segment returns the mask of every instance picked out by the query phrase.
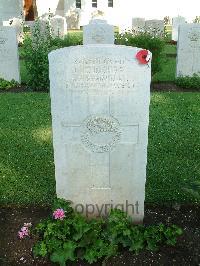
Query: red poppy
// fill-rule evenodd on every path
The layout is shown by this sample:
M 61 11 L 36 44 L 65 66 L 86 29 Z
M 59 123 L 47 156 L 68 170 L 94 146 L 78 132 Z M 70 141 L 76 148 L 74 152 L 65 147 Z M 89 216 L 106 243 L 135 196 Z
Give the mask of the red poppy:
M 136 57 L 140 64 L 148 64 L 150 60 L 150 54 L 148 50 L 140 50 L 136 55 Z

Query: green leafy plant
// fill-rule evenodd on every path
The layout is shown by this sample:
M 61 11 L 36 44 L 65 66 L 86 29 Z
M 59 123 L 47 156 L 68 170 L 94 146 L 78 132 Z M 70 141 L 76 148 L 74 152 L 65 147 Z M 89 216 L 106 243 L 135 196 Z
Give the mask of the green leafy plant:
M 49 77 L 48 73 L 49 69 L 48 58 L 48 54 L 51 50 L 51 40 L 50 27 L 47 21 L 45 26 L 39 19 L 35 23 L 31 36 L 27 34 L 24 39 L 24 47 L 22 55 L 25 59 L 25 63 L 28 74 L 28 86 L 36 91 L 48 90 L 49 86 Z
M 137 34 L 135 34 L 132 32 L 125 32 L 127 33 L 117 35 L 115 41 L 116 44 L 124 45 L 142 48 L 148 50 L 152 53 L 152 73 L 153 75 L 158 72 L 162 70 L 162 66 L 165 59 L 164 50 L 165 46 L 165 42 L 164 39 L 158 36 L 152 36 L 150 33 L 146 32 L 141 32 Z
M 151 64 L 152 68 L 152 72 L 153 76 L 157 72 L 162 70 L 162 66 L 165 60 L 164 47 L 165 49 L 165 43 L 164 39 L 158 36 L 152 36 L 150 33 L 146 32 L 141 32 L 135 35 L 134 33 L 130 32 L 125 32 L 127 33 L 117 35 L 115 41 L 116 44 L 125 45 L 142 48 L 148 50 L 152 53 L 152 62 Z
M 182 88 L 189 89 L 195 89 L 200 90 L 200 75 L 196 74 L 194 74 L 191 78 L 190 76 L 180 77 L 176 78 L 175 83 L 178 86 Z
M 8 81 L 2 78 L 0 78 L 0 90 L 7 90 L 14 87 L 18 87 L 19 85 L 19 83 L 13 79 L 10 81 Z
M 60 199 L 53 204 L 54 213 L 52 217 L 38 224 L 32 232 L 39 240 L 33 248 L 34 257 L 35 256 L 49 257 L 51 261 L 63 266 L 68 262 L 80 259 L 85 260 L 89 263 L 95 262 L 101 259 L 105 259 L 115 255 L 123 248 L 126 248 L 134 253 L 138 253 L 143 249 L 154 251 L 162 244 L 175 245 L 178 236 L 182 235 L 182 230 L 174 225 L 168 227 L 162 224 L 149 226 L 148 227 L 141 225 L 133 225 L 131 220 L 125 213 L 120 210 L 115 209 L 111 211 L 108 217 L 104 219 L 89 219 L 73 211 L 69 202 Z M 59 208 L 55 211 L 54 207 Z
M 34 25 L 35 25 L 30 35 L 29 33 L 25 35 L 23 49 L 21 55 L 24 59 L 28 75 L 28 86 L 35 91 L 48 91 L 50 86 L 49 77 L 49 70 L 48 53 L 56 49 L 69 46 L 82 44 L 82 34 L 72 34 L 74 35 L 68 34 L 63 40 L 59 38 L 53 38 L 51 34 L 51 28 L 49 22 L 41 22 L 40 20 L 36 20 Z

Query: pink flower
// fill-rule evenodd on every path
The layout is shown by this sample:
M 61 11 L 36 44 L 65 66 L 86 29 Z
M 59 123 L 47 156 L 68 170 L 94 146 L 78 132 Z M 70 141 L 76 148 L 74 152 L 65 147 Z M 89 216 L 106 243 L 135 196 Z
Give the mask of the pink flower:
M 29 228 L 32 224 L 30 223 L 24 223 L 24 226 L 20 229 L 22 230 L 18 231 L 18 236 L 21 240 L 22 239 L 26 236 L 29 236 L 30 233 Z
M 24 226 L 24 227 L 21 228 L 21 232 L 25 235 L 23 236 L 28 236 L 29 234 L 28 228 Z
M 18 234 L 19 238 L 22 239 L 24 238 L 24 236 L 23 232 L 19 231 Z
M 54 219 L 64 220 L 63 219 L 65 216 L 65 211 L 62 209 L 56 209 L 53 213 L 53 214 Z

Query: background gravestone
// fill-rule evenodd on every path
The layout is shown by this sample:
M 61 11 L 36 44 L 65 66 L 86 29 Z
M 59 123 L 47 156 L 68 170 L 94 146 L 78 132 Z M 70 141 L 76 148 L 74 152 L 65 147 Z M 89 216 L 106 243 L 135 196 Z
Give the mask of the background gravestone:
M 0 27 L 0 78 L 4 78 L 4 79 L 9 81 L 13 79 L 16 81 L 20 82 L 19 61 L 18 51 L 18 47 L 16 33 L 15 29 L 11 27 L 7 27 L 4 26 Z
M 174 17 L 172 20 L 172 40 L 177 41 L 178 41 L 178 30 L 179 26 L 186 23 L 186 21 L 184 17 L 178 16 L 179 17 Z
M 133 31 L 137 32 L 144 31 L 145 25 L 145 19 L 143 18 L 133 18 L 132 21 L 132 27 Z
M 105 20 L 97 19 L 95 19 L 90 21 L 89 25 L 87 25 L 83 27 L 83 44 L 114 44 L 114 26 L 108 25 Z
M 177 51 L 177 76 L 193 76 L 193 74 L 199 74 L 200 76 L 200 62 L 199 58 L 200 50 L 200 24 L 196 23 L 192 24 L 183 24 L 179 26 L 179 35 Z
M 147 31 L 151 34 L 159 36 L 162 36 L 164 32 L 164 21 L 162 20 L 146 20 L 145 23 L 145 27 L 146 31 Z
M 135 55 L 142 49 L 108 44 L 93 44 L 66 48 L 54 51 L 49 54 L 50 72 L 50 87 L 52 122 L 57 196 L 72 201 L 76 210 L 88 214 L 88 207 L 92 216 L 105 215 L 110 208 L 119 207 L 133 217 L 134 222 L 142 222 L 144 213 L 144 207 L 146 172 L 148 132 L 151 70 L 150 65 L 141 65 Z M 92 39 L 93 31 L 90 32 L 91 36 L 88 40 Z
M 22 18 L 23 16 L 23 0 L 0 0 L 0 21 L 7 21 L 11 18 L 15 17 L 19 17 Z
M 46 18 L 40 18 L 35 21 L 31 28 L 31 36 L 33 43 L 36 43 L 40 41 L 40 42 L 45 41 L 49 38 L 50 38 L 50 26 L 49 19 L 45 17 Z
M 18 43 L 21 42 L 23 42 L 23 20 L 19 18 L 15 18 L 15 17 L 9 20 L 9 25 L 15 28 L 17 36 Z
M 66 33 L 67 35 L 67 26 L 66 19 L 64 17 L 56 15 L 57 16 L 52 17 L 50 20 L 51 28 L 52 32 L 52 36 L 55 37 L 65 38 L 64 37 Z

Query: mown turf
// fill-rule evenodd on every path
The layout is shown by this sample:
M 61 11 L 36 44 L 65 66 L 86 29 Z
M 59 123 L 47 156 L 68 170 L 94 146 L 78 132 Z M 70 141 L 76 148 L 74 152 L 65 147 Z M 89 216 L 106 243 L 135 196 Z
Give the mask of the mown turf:
M 23 203 L 27 204 L 32 203 L 44 203 L 50 201 L 55 192 L 54 170 L 52 144 L 51 139 L 51 124 L 50 109 L 49 94 L 29 94 L 1 94 L 0 97 L 0 177 L 0 203 Z
M 163 62 L 163 67 L 161 71 L 160 71 L 154 75 L 152 80 L 155 82 L 173 82 L 175 80 L 176 66 L 176 58 L 166 58 L 164 64 Z
M 155 202 L 157 203 L 170 201 L 187 202 L 196 200 L 189 194 L 184 192 L 184 187 L 188 187 L 190 183 L 196 180 L 200 180 L 200 122 L 200 93 L 178 93 L 170 92 L 168 93 L 153 93 L 151 100 L 150 111 L 149 143 L 148 150 L 147 184 L 146 189 L 146 200 L 150 202 Z
M 172 54 L 176 55 L 177 51 L 177 46 L 175 45 L 166 44 L 165 47 L 164 51 L 166 55 L 167 54 Z
M 53 155 L 51 132 L 50 100 L 48 94 L 42 93 L 7 94 L 0 94 L 0 204 L 28 204 L 37 203 L 42 204 L 50 203 L 55 193 L 55 187 Z M 185 202 L 196 201 L 192 195 L 186 193 L 182 188 L 186 186 L 192 181 L 200 179 L 200 169 L 199 165 L 200 159 L 200 122 L 200 93 L 153 93 L 151 98 L 150 117 L 148 159 L 147 175 L 146 198 L 147 202 L 162 203 L 169 201 Z

